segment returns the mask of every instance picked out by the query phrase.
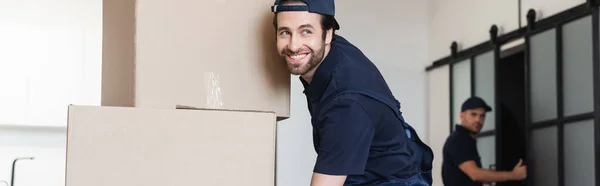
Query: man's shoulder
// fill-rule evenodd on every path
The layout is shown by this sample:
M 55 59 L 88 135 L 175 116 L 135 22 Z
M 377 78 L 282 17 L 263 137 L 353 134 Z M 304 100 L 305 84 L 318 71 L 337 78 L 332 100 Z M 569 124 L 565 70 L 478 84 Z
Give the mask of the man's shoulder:
M 448 150 L 456 149 L 462 146 L 464 146 L 470 148 L 476 148 L 476 144 L 473 138 L 464 134 L 454 131 L 447 138 L 445 142 L 443 148 L 444 153 Z M 462 149 L 464 148 L 459 148 Z
M 335 54 L 336 52 L 336 57 L 340 60 L 344 61 L 348 64 L 347 62 L 353 61 L 356 62 L 371 62 L 369 58 L 356 46 L 341 36 L 336 36 L 334 43 L 332 46 L 332 52 L 333 50 Z
M 340 87 L 351 86 L 368 87 L 369 89 L 374 88 L 371 86 L 385 86 L 385 81 L 383 76 L 377 66 L 365 55 L 357 48 L 352 45 L 348 43 L 347 46 L 343 46 L 338 48 L 333 55 L 338 62 L 334 71 L 332 75 L 332 80 L 336 81 L 337 85 Z
M 444 144 L 444 149 L 452 147 L 461 143 L 464 141 L 460 135 L 456 132 L 452 132 L 446 139 L 446 140 Z

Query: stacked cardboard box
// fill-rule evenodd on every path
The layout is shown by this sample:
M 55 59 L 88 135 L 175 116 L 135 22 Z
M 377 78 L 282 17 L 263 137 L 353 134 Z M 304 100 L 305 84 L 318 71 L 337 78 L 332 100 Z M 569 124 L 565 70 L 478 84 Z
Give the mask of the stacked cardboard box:
M 104 29 L 102 106 L 129 106 L 159 108 L 171 108 L 178 103 L 198 107 L 246 110 L 256 110 L 275 111 L 278 117 L 283 118 L 289 117 L 290 87 L 290 77 L 283 62 L 279 61 L 276 50 L 275 31 L 272 25 L 273 15 L 269 10 L 274 0 L 262 0 L 242 1 L 220 0 L 197 1 L 187 0 L 139 0 L 135 3 L 131 0 L 104 0 Z
M 275 48 L 275 33 L 272 25 L 271 0 L 236 1 L 224 0 L 198 1 L 180 0 L 103 0 L 103 67 L 102 106 L 70 106 L 68 120 L 66 186 L 129 186 L 133 185 L 158 186 L 210 185 L 214 186 L 247 185 L 267 186 L 275 184 L 275 158 L 276 120 L 289 117 L 289 74 L 285 68 L 285 64 L 279 61 Z M 186 109 L 176 108 L 176 105 L 187 105 Z
M 122 107 L 70 106 L 68 122 L 66 182 L 66 186 L 161 186 L 165 185 L 174 186 L 202 185 L 221 186 L 253 185 L 260 186 L 274 185 L 275 147 L 275 114 L 270 112 L 221 111 L 215 110 L 159 109 Z

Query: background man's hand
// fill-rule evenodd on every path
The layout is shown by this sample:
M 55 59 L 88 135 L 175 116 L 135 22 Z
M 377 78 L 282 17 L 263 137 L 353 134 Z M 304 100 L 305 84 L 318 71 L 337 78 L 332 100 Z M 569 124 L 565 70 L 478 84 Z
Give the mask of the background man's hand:
M 522 180 L 526 178 L 527 176 L 527 167 L 521 163 L 523 162 L 522 159 L 521 159 L 513 169 L 512 171 L 515 180 Z

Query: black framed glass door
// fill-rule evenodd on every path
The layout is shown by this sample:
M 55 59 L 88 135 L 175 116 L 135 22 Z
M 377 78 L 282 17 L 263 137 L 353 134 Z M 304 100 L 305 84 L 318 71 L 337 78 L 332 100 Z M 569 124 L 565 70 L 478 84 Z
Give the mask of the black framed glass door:
M 472 63 L 473 77 L 473 91 L 471 95 L 479 97 L 486 101 L 493 109 L 493 111 L 486 114 L 484 125 L 480 133 L 477 137 L 477 146 L 481 161 L 482 167 L 492 169 L 497 169 L 497 142 L 498 138 L 496 130 L 497 124 L 496 111 L 498 107 L 496 103 L 496 63 L 497 65 L 496 56 L 496 50 L 491 50 L 473 57 L 473 65 Z M 496 185 L 493 183 L 489 183 L 489 185 Z
M 510 171 L 520 159 L 524 159 L 529 171 L 527 180 L 520 182 L 512 182 L 498 183 L 494 185 L 566 186 L 575 185 L 600 185 L 597 179 L 600 175 L 600 20 L 597 7 L 589 2 L 572 8 L 553 16 L 537 21 L 533 9 L 528 14 L 528 26 L 500 36 L 494 34 L 494 26 L 490 31 L 491 40 L 458 53 L 454 44 L 450 56 L 434 63 L 428 70 L 446 64 L 450 65 L 450 127 L 453 132 L 454 125 L 460 123 L 459 112 L 461 103 L 471 96 L 481 97 L 495 109 L 487 115 L 484 127 L 477 138 L 482 167 Z M 523 39 L 523 43 L 509 49 L 504 48 L 512 41 Z
M 462 103 L 471 96 L 477 96 L 483 99 L 496 111 L 495 91 L 496 79 L 495 75 L 496 57 L 497 53 L 495 49 L 494 45 L 486 44 L 481 46 L 475 50 L 476 54 L 457 57 L 454 63 L 451 63 L 450 74 L 451 94 L 450 98 L 451 102 L 451 132 L 456 128 L 454 126 L 461 123 L 459 116 Z M 477 137 L 477 146 L 483 168 L 496 169 L 497 163 L 497 142 L 496 121 L 495 112 L 488 112 L 481 132 Z M 494 183 L 490 183 L 492 186 Z
M 594 73 L 598 62 L 594 58 L 594 31 L 593 20 L 597 20 L 597 9 L 593 15 L 585 14 L 560 21 L 556 26 L 533 31 L 526 36 L 526 48 L 528 60 L 528 117 L 526 127 L 528 142 L 528 162 L 530 169 L 529 185 L 537 186 L 596 185 L 596 156 L 595 149 L 596 119 L 594 91 L 594 87 L 599 85 L 594 83 Z

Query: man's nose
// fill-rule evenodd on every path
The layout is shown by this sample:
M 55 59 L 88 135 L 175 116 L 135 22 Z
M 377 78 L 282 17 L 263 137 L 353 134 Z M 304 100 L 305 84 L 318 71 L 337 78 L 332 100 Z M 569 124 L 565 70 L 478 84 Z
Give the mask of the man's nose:
M 302 46 L 302 44 L 299 37 L 293 36 L 290 38 L 290 42 L 288 48 L 293 52 L 297 52 Z
M 478 122 L 483 123 L 483 121 L 486 119 L 483 117 L 478 117 Z

